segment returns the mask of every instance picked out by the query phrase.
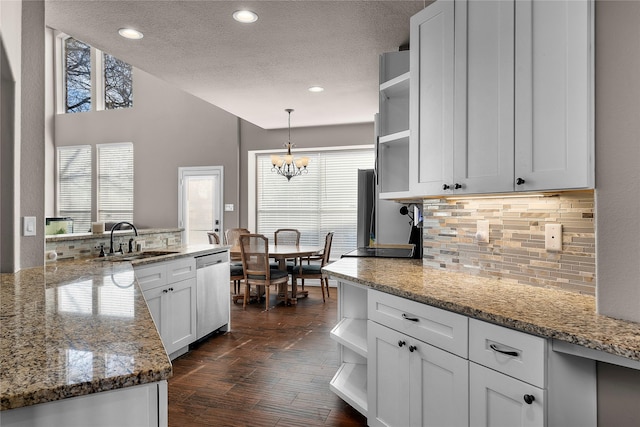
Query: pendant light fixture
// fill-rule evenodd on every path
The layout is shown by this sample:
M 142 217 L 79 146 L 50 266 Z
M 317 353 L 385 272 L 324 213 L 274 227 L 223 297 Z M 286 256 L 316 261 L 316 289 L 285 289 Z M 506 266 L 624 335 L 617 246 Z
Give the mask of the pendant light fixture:
M 295 111 L 291 109 L 284 109 L 288 114 L 288 142 L 282 145 L 287 149 L 287 154 L 283 157 L 276 155 L 271 155 L 272 168 L 272 172 L 275 172 L 287 178 L 288 182 L 293 177 L 308 173 L 307 166 L 309 162 L 309 158 L 305 156 L 298 159 L 295 159 L 291 152 L 292 143 L 291 142 L 291 112 Z

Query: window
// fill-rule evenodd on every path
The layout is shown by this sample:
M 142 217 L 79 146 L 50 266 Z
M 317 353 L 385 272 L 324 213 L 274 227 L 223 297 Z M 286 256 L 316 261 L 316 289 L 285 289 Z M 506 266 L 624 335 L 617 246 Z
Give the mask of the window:
M 110 55 L 105 53 L 103 61 L 104 65 L 104 82 L 105 104 L 105 109 L 115 109 L 132 107 L 133 103 L 132 84 L 132 66 Z
M 111 55 L 102 52 L 81 41 L 65 35 L 59 35 L 58 52 L 58 68 L 62 77 L 58 82 L 58 112 L 72 113 L 133 107 L 133 73 L 131 65 Z
M 343 150 L 303 153 L 310 158 L 309 173 L 289 180 L 271 171 L 270 154 L 259 154 L 256 159 L 257 173 L 256 193 L 257 201 L 256 231 L 270 237 L 277 228 L 295 228 L 301 231 L 301 244 L 323 246 L 326 232 L 335 231 L 331 252 L 334 258 L 357 247 L 357 169 L 372 169 L 374 165 L 374 151 L 371 149 L 361 150 Z
M 65 111 L 69 113 L 91 111 L 91 49 L 89 45 L 70 37 L 64 40 L 65 52 L 65 80 L 66 94 Z
M 74 233 L 85 233 L 91 231 L 91 222 L 96 220 L 105 222 L 126 221 L 133 222 L 133 184 L 134 168 L 133 143 L 114 143 L 96 145 L 96 168 L 94 176 L 92 164 L 92 147 L 88 145 L 84 146 L 57 147 L 57 211 L 59 216 L 72 218 L 74 222 Z M 92 212 L 92 184 L 95 178 L 97 185 L 97 212 Z
M 58 212 L 61 217 L 71 217 L 74 221 L 74 232 L 88 232 L 91 228 L 91 162 L 91 147 L 87 146 L 57 147 L 58 205 Z
M 133 153 L 133 143 L 117 143 L 115 144 L 100 144 L 96 146 L 97 154 L 97 165 L 98 221 L 110 222 L 121 221 L 133 221 L 133 176 L 134 172 Z

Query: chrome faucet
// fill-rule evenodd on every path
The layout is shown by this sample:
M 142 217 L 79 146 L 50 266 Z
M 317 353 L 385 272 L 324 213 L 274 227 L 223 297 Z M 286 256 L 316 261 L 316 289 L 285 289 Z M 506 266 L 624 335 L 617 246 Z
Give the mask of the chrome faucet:
M 109 253 L 112 254 L 114 253 L 113 244 L 113 234 L 115 230 L 119 227 L 124 224 L 126 224 L 132 227 L 135 233 L 135 236 L 138 236 L 137 228 L 131 223 L 126 221 L 122 221 L 117 223 L 111 228 L 110 239 L 110 248 Z

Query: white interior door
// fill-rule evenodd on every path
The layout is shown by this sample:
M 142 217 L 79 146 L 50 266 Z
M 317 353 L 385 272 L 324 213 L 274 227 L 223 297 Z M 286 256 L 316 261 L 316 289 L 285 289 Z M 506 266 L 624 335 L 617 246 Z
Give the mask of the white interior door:
M 212 166 L 208 167 L 179 167 L 179 201 L 178 226 L 183 228 L 182 239 L 183 244 L 204 244 L 208 243 L 207 231 L 216 231 L 222 238 L 223 222 L 223 166 Z

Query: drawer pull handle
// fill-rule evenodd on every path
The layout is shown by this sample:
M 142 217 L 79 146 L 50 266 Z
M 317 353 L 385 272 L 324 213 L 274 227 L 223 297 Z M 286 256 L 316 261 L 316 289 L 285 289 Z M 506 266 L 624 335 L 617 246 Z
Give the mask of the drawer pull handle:
M 402 315 L 402 318 L 410 321 L 417 322 L 419 321 L 419 319 L 414 317 L 408 317 L 404 312 Z
M 413 345 L 411 345 L 410 347 L 409 345 L 409 351 L 411 352 L 415 352 L 413 351 L 417 350 L 417 347 Z
M 499 349 L 495 344 L 490 344 L 490 347 L 493 351 L 501 353 L 507 355 L 517 357 L 519 354 L 517 352 L 513 351 L 508 351 Z
M 406 342 L 402 340 L 399 340 L 398 342 L 398 346 L 400 347 L 404 347 L 402 346 L 406 345 Z
M 529 404 L 529 405 L 533 403 L 535 401 L 535 397 L 532 395 L 526 394 L 525 393 L 524 398 L 525 403 Z

